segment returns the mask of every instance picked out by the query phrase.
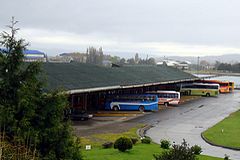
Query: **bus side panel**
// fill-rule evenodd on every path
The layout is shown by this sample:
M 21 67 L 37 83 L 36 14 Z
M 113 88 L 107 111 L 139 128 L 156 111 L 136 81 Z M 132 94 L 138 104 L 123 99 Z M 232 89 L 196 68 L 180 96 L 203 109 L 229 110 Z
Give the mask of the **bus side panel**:
M 189 91 L 190 95 L 199 96 L 206 96 L 207 93 L 210 93 L 210 96 L 216 96 L 220 93 L 218 91 L 212 90 L 207 90 L 195 89 L 191 89 L 191 91 L 190 93 Z
M 180 102 L 180 98 L 178 99 L 179 98 L 174 98 L 173 100 L 169 102 L 169 104 L 176 105 L 178 105 Z
M 229 87 L 220 87 L 220 93 L 229 93 L 230 92 Z
M 140 103 L 138 104 L 131 104 L 133 105 L 127 104 L 119 104 L 120 108 L 120 110 L 139 110 L 139 107 L 142 106 L 143 106 L 145 110 L 149 111 L 154 110 L 158 110 L 158 103 L 157 102 L 154 104 L 150 104 L 152 105 Z
M 210 92 L 209 90 L 210 96 L 218 96 L 219 95 L 219 91 L 210 90 Z
M 192 89 L 190 93 L 192 93 L 190 95 L 202 96 L 203 95 L 202 91 L 198 90 Z
M 119 104 L 120 110 L 138 110 L 139 109 L 139 105 L 131 104 L 133 105 L 127 104 L 120 104 L 122 103 Z
M 153 104 L 151 108 L 151 110 L 156 111 L 158 111 L 159 107 L 158 109 L 158 103 L 154 104 Z

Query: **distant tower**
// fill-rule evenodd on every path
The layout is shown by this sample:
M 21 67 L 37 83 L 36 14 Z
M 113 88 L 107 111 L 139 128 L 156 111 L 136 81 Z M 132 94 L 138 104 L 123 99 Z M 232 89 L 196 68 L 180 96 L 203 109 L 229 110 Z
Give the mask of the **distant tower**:
M 135 60 L 134 58 L 135 63 L 138 63 L 139 61 L 139 56 L 137 52 L 135 55 Z
M 87 47 L 86 53 L 87 55 L 89 51 Z
M 102 66 L 103 62 L 104 56 L 103 54 L 103 50 L 101 46 L 99 49 L 99 64 L 101 64 Z

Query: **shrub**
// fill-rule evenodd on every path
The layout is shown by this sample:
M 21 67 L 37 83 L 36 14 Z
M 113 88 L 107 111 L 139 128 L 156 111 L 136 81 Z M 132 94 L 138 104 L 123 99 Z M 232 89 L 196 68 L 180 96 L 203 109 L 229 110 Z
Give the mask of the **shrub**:
M 106 149 L 107 148 L 112 148 L 113 144 L 113 142 L 107 142 L 105 143 L 104 144 L 103 142 L 102 147 Z
M 196 145 L 195 145 L 191 147 L 192 150 L 195 155 L 200 155 L 201 151 L 202 153 L 202 148 L 200 146 Z
M 170 145 L 171 147 L 170 141 L 166 140 L 165 141 L 164 139 L 160 141 L 160 147 L 164 149 L 169 149 Z
M 224 160 L 230 160 L 229 156 L 225 154 L 224 156 Z
M 193 152 L 192 150 L 184 139 L 183 140 L 183 141 L 181 145 L 178 145 L 174 144 L 170 150 L 166 150 L 164 151 L 160 154 L 155 154 L 153 155 L 155 159 L 156 160 L 196 160 L 196 156 Z
M 127 150 L 132 149 L 133 144 L 132 143 L 131 139 L 126 137 L 121 137 L 115 141 L 114 145 L 114 149 L 118 149 L 119 151 L 124 152 Z
M 151 142 L 151 138 L 149 137 L 143 137 L 145 138 L 141 139 L 141 142 L 145 144 L 150 144 Z
M 131 140 L 134 146 L 138 141 L 138 138 L 133 137 L 132 139 L 131 137 Z
M 8 141 L 8 137 L 6 137 L 5 132 L 0 130 L 0 159 L 3 160 L 11 159 L 14 160 L 21 160 L 19 159 L 25 160 L 29 159 L 34 160 L 32 159 L 39 160 L 38 153 L 35 147 L 31 147 L 29 144 L 22 142 L 14 141 L 16 142 L 12 143 Z M 31 139 L 27 137 L 25 142 L 27 142 Z

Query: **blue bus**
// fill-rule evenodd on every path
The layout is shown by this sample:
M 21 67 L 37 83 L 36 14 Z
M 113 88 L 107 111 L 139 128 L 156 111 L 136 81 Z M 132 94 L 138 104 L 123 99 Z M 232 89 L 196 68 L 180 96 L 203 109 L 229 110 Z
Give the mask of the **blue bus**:
M 143 94 L 141 95 L 118 95 L 107 97 L 105 105 L 105 109 L 108 110 L 112 110 L 116 111 L 121 110 L 138 110 L 142 112 L 145 111 L 157 111 L 158 109 L 158 99 L 157 95 L 149 94 Z

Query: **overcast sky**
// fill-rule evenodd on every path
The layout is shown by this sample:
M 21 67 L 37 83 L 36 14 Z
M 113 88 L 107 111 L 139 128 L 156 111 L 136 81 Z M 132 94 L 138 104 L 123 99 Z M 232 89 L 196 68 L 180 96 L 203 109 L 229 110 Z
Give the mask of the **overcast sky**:
M 197 56 L 210 55 L 217 55 L 233 53 L 240 53 L 240 0 L 69 0 L 1 0 L 0 19 L 0 27 L 1 31 L 6 30 L 5 25 L 9 24 L 12 15 L 19 21 L 18 25 L 21 29 L 20 36 L 26 39 L 31 44 L 30 49 L 38 49 L 45 52 L 49 55 L 55 55 L 63 52 L 82 51 L 86 51 L 87 46 L 102 47 L 105 52 L 120 53 L 126 52 L 135 53 L 163 56 L 178 55 L 186 56 L 187 55 Z

